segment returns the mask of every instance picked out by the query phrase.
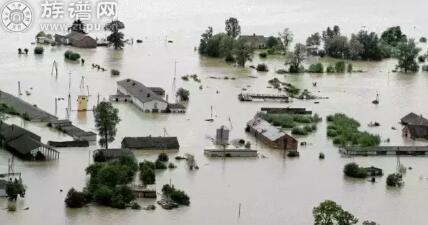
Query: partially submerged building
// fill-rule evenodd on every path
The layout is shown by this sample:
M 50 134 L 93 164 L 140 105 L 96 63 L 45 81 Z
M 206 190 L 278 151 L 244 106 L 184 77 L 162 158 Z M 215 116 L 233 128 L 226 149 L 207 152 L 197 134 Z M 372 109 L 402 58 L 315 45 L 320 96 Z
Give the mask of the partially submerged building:
M 81 33 L 74 31 L 73 31 L 66 35 L 63 35 L 55 34 L 55 42 L 59 44 L 68 45 L 70 45 L 74 47 L 83 48 L 96 48 L 97 46 L 97 41 L 93 38 L 86 34 Z
M 414 113 L 410 113 L 401 119 L 401 124 L 405 126 L 402 130 L 403 135 L 412 139 L 414 139 L 423 138 L 428 139 L 428 119 L 424 118 L 422 115 L 418 115 Z
M 254 49 L 265 49 L 266 47 L 267 39 L 265 36 L 261 35 L 256 35 L 255 33 L 252 35 L 241 35 L 239 38 L 239 39 L 244 41 L 246 45 Z
M 41 137 L 25 129 L 15 125 L 10 125 L 3 123 L 0 126 L 0 144 L 7 150 L 18 157 L 25 160 L 42 160 L 59 159 L 59 152 L 41 142 Z
M 248 122 L 247 123 L 246 131 L 257 138 L 257 139 L 261 141 L 272 148 L 287 150 L 296 150 L 298 146 L 298 141 L 291 136 L 285 133 L 265 120 L 261 118 L 256 115 L 253 119 Z
M 156 113 L 161 112 L 165 113 L 170 112 L 185 113 L 185 108 L 183 105 L 174 103 L 175 104 L 168 103 L 164 98 L 165 92 L 162 88 L 158 87 L 148 87 L 137 81 L 132 79 L 126 79 L 117 82 L 117 94 L 110 96 L 110 101 L 123 102 L 131 102 L 141 110 L 144 112 L 151 112 Z
M 70 136 L 75 140 L 94 142 L 96 141 L 97 137 L 96 133 L 95 133 L 91 131 L 85 131 L 73 125 L 71 121 L 69 120 L 53 120 L 48 124 L 52 127 L 55 128 L 64 133 Z
M 148 136 L 146 137 L 126 137 L 121 141 L 122 148 L 133 149 L 143 149 L 149 150 L 147 149 L 162 150 L 178 150 L 180 147 L 177 137 L 156 137 Z

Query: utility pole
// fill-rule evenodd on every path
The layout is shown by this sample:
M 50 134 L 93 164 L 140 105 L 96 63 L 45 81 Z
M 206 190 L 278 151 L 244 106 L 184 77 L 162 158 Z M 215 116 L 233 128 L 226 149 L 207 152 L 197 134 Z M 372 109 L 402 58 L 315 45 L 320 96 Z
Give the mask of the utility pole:
M 22 95 L 21 88 L 21 84 L 19 80 L 18 83 L 18 92 L 19 96 Z
M 175 60 L 174 63 L 174 75 L 172 87 L 172 93 L 171 93 L 174 97 L 176 93 L 176 80 L 177 64 L 177 60 Z M 174 99 L 174 103 L 176 103 L 176 96 Z

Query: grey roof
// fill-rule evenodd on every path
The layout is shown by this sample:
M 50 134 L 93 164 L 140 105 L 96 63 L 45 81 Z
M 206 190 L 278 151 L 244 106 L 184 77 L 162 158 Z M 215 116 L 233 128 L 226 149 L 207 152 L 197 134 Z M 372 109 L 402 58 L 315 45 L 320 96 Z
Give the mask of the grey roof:
M 155 100 L 167 103 L 166 102 L 162 97 L 154 92 L 148 87 L 145 86 L 141 83 L 132 79 L 126 79 L 117 82 L 117 85 L 122 87 L 128 91 L 131 95 L 139 100 L 144 103 L 149 102 Z
M 25 129 L 15 125 L 9 125 L 5 123 L 2 123 L 0 127 L 0 138 L 4 140 L 6 142 L 16 139 L 22 136 L 29 136 L 33 138 L 35 140 L 40 141 L 41 139 L 41 137 Z
M 86 34 L 84 34 L 77 32 L 73 31 L 71 32 L 64 37 L 66 37 L 72 41 L 79 41 L 85 38 L 86 37 L 90 37 L 88 38 L 94 39 Z
M 122 147 L 124 148 L 137 149 L 179 149 L 179 143 L 177 137 L 154 137 L 149 136 L 145 137 L 125 137 L 122 141 Z
M 25 135 L 7 143 L 8 146 L 21 154 L 25 155 L 31 153 L 31 151 L 38 148 L 42 146 L 42 144 L 38 141 L 26 135 Z
M 405 125 L 415 125 L 428 126 L 428 120 L 421 115 L 418 115 L 414 113 L 410 113 L 401 119 L 401 122 Z
M 253 44 L 262 45 L 266 43 L 267 39 L 265 36 L 261 35 L 257 35 L 253 34 L 254 35 L 241 35 L 239 38 L 247 42 L 251 42 Z
M 186 109 L 186 107 L 181 104 L 177 103 L 170 103 L 169 105 L 168 103 L 168 108 L 171 109 Z
M 282 137 L 286 135 L 285 133 L 281 131 L 277 128 L 273 126 L 268 122 L 258 117 L 256 117 L 246 123 L 248 124 L 247 125 L 254 129 L 259 133 L 263 135 L 263 136 L 267 138 L 271 141 L 275 141 Z

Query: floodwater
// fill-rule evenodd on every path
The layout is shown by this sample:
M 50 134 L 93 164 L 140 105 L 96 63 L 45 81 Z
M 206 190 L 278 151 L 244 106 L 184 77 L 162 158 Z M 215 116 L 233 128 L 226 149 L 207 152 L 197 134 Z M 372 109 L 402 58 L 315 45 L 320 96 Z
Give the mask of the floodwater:
M 23 90 L 33 88 L 31 96 L 21 96 L 26 100 L 51 113 L 55 114 L 54 97 L 67 97 L 70 72 L 71 78 L 72 107 L 76 107 L 76 95 L 88 92 L 79 88 L 82 75 L 91 94 L 90 105 L 96 103 L 98 93 L 102 99 L 116 92 L 116 80 L 134 78 L 149 86 L 161 86 L 170 94 L 172 88 L 175 60 L 177 60 L 177 86 L 189 89 L 191 94 L 187 114 L 145 114 L 129 104 L 115 104 L 122 118 L 113 147 L 119 147 L 121 139 L 126 136 L 164 135 L 164 127 L 169 135 L 178 136 L 181 147 L 179 153 L 170 153 L 171 159 L 175 154 L 193 153 L 200 167 L 199 171 L 187 171 L 184 162 L 176 162 L 178 168 L 157 173 L 157 189 L 169 182 L 186 191 L 191 198 L 191 206 L 169 211 L 159 208 L 154 211 L 118 210 L 95 206 L 78 209 L 67 209 L 64 204 L 65 193 L 72 187 L 82 189 L 87 179 L 84 170 L 90 160 L 90 152 L 98 147 L 61 149 L 60 161 L 43 163 L 16 161 L 15 171 L 23 173 L 23 179 L 28 188 L 25 199 L 18 200 L 18 212 L 10 213 L 6 211 L 7 199 L 0 199 L 0 225 L 33 224 L 51 224 L 60 225 L 89 224 L 93 225 L 110 224 L 280 224 L 303 225 L 312 223 L 312 208 L 324 200 L 329 199 L 336 201 L 363 221 L 369 219 L 384 225 L 427 224 L 426 214 L 428 193 L 428 159 L 424 157 L 401 157 L 401 163 L 414 168 L 405 175 L 405 186 L 399 189 L 386 188 L 384 176 L 373 184 L 365 181 L 344 178 L 342 174 L 343 164 L 354 161 L 364 166 L 373 165 L 382 168 L 386 175 L 396 170 L 396 157 L 365 157 L 343 158 L 327 138 L 325 121 L 319 124 L 317 132 L 306 137 L 299 137 L 299 141 L 308 141 L 308 146 L 299 148 L 301 155 L 298 159 L 283 158 L 283 153 L 258 144 L 244 132 L 245 123 L 263 106 L 286 107 L 308 107 L 323 117 L 336 112 L 342 112 L 359 120 L 363 129 L 382 135 L 383 140 L 390 138 L 390 144 L 427 144 L 406 140 L 401 136 L 399 118 L 412 111 L 427 116 L 428 73 L 404 74 L 390 72 L 395 66 L 394 59 L 375 63 L 357 62 L 354 67 L 368 72 L 339 75 L 276 75 L 273 71 L 283 66 L 283 58 L 261 60 L 256 56 L 252 65 L 265 60 L 271 72 L 263 73 L 228 66 L 220 60 L 201 58 L 193 48 L 198 45 L 199 36 L 209 24 L 217 31 L 223 30 L 224 20 L 229 16 L 239 17 L 243 33 L 275 34 L 286 26 L 294 30 L 297 41 L 303 41 L 304 37 L 329 25 L 339 24 L 345 33 L 356 31 L 362 27 L 380 32 L 386 26 L 401 25 L 405 32 L 416 38 L 426 34 L 427 16 L 423 1 L 371 0 L 353 1 L 334 0 L 311 1 L 307 0 L 227 1 L 190 0 L 186 1 L 145 0 L 141 1 L 121 1 L 119 15 L 126 25 L 125 34 L 129 37 L 144 39 L 142 44 L 127 45 L 123 51 L 101 48 L 91 50 L 75 49 L 87 60 L 84 66 L 63 61 L 63 54 L 67 47 L 45 47 L 44 56 L 17 55 L 17 47 L 34 49 L 30 44 L 37 30 L 37 20 L 32 30 L 24 34 L 0 34 L 0 89 L 17 95 L 17 81 L 21 81 Z M 306 88 L 318 95 L 331 98 L 314 105 L 312 101 L 295 101 L 291 103 L 240 103 L 237 98 L 242 88 L 250 85 L 249 92 L 271 93 L 273 89 L 266 89 L 267 81 L 275 77 L 291 83 L 302 89 Z M 232 126 L 231 137 L 249 139 L 266 158 L 246 159 L 208 159 L 203 154 L 203 149 L 210 144 L 209 139 L 220 125 Z M 10 118 L 9 122 L 16 123 L 40 134 L 45 142 L 49 140 L 69 140 L 69 137 L 49 129 L 43 124 L 25 122 L 17 118 Z M 94 130 L 92 112 L 80 113 L 73 112 L 70 119 L 85 130 Z M 91 63 L 96 63 L 108 69 L 115 68 L 121 70 L 121 76 L 112 78 L 109 73 L 91 69 Z M 199 84 L 192 81 L 182 82 L 180 75 L 197 73 L 202 80 L 203 90 L 199 90 Z M 11 156 L 7 151 L 0 151 L 0 171 L 7 172 L 7 161 Z M 138 159 L 154 159 L 159 152 L 136 152 Z M 66 101 L 59 101 L 58 117 L 65 118 Z M 52 63 L 55 59 L 59 65 L 59 78 L 51 76 Z M 214 106 L 215 122 L 209 123 L 204 121 L 210 114 L 210 106 Z M 378 121 L 382 127 L 372 129 L 366 126 L 371 121 Z M 381 103 L 377 107 L 371 103 L 378 91 Z M 235 80 L 210 79 L 209 76 L 237 78 Z M 319 152 L 324 152 L 327 158 L 321 162 L 318 158 Z M 141 200 L 141 205 L 154 204 L 152 200 Z M 175 42 L 171 44 L 165 43 L 166 36 Z M 238 205 L 241 204 L 241 214 L 238 218 Z M 319 87 L 312 87 L 312 82 L 317 82 Z

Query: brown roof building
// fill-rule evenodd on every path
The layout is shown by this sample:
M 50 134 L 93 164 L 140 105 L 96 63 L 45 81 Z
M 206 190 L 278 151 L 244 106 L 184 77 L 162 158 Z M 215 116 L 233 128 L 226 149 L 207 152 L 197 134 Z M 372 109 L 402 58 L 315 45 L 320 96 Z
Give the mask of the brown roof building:
M 403 130 L 402 131 L 404 136 L 409 137 L 413 139 L 422 138 L 428 139 L 428 120 L 421 115 L 418 115 L 414 113 L 410 113 L 403 118 L 402 117 L 401 122 L 404 126 Z

